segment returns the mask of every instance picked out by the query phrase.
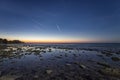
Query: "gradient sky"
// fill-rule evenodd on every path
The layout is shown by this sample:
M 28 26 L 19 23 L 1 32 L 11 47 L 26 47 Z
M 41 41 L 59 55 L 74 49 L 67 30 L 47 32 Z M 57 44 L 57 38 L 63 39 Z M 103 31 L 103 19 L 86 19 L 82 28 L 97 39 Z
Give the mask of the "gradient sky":
M 2 38 L 6 38 L 10 40 L 17 39 L 24 41 L 31 42 L 120 42 L 120 0 L 0 0 L 0 37 Z

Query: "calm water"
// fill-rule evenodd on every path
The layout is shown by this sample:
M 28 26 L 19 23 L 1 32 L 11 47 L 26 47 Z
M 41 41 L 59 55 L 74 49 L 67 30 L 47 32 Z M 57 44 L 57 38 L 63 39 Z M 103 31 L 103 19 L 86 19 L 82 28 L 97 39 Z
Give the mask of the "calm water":
M 53 46 L 57 46 L 55 45 L 60 46 L 70 46 L 73 47 L 71 46 L 76 47 L 111 47 L 115 48 L 119 47 L 120 49 L 120 43 L 82 43 L 76 44 L 78 43 L 74 44 L 69 44 L 65 43 L 67 44 L 31 44 L 32 45 L 37 45 L 35 46 L 40 45 L 45 45 L 49 46 L 47 45 Z M 29 45 L 30 45 L 30 44 L 29 44 Z
M 102 79 L 116 79 L 120 80 L 118 76 L 120 75 L 118 71 L 120 71 L 120 44 L 97 44 L 93 43 L 95 44 L 15 44 L 5 45 L 1 45 L 0 54 L 0 80 L 10 80 L 12 77 L 12 80 L 36 80 L 52 80 L 50 79 L 57 80 L 68 80 L 72 79 L 79 80 L 77 79 L 84 80 L 93 80 L 101 78 Z M 116 73 L 112 72 L 113 70 L 115 71 L 116 70 Z M 112 74 L 107 74 L 109 73 L 114 73 Z M 105 71 L 108 70 L 110 71 Z

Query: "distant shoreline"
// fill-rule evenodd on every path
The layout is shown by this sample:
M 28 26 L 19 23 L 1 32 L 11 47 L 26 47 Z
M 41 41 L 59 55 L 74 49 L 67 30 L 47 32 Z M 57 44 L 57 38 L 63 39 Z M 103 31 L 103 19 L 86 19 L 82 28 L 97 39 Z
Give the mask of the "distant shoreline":
M 25 43 L 19 40 L 9 40 L 1 38 L 0 39 L 0 44 L 18 44 Z

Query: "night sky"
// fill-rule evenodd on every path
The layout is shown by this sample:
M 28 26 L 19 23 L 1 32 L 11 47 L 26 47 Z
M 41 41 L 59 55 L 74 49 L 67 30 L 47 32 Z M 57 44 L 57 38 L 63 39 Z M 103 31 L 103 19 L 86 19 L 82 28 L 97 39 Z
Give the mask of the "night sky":
M 101 42 L 109 42 L 113 43 L 120 42 L 120 0 L 0 0 L 0 37 L 2 38 L 6 38 L 10 40 L 17 39 L 28 42 L 81 42 Z

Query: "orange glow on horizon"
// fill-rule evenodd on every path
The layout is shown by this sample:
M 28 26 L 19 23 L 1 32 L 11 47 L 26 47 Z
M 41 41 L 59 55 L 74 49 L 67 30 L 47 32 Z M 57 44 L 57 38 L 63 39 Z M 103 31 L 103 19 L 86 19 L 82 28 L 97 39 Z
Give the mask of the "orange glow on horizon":
M 9 40 L 19 40 L 26 43 L 94 43 L 105 42 L 101 40 L 96 40 L 83 38 L 79 39 L 69 39 L 71 38 L 67 39 L 63 39 L 53 38 L 48 39 L 50 38 L 45 39 L 41 38 L 42 39 L 38 38 L 26 38 L 28 39 L 23 38 L 25 39 L 21 38 L 17 39 L 13 38 L 15 39 L 11 38 L 6 38 Z
M 23 42 L 28 43 L 77 43 L 81 41 L 79 41 L 67 40 L 33 40 L 35 41 L 31 40 L 22 40 Z
M 55 40 L 49 39 L 51 40 L 20 40 L 26 43 L 85 43 L 94 42 L 94 41 L 82 39 L 80 40 Z

